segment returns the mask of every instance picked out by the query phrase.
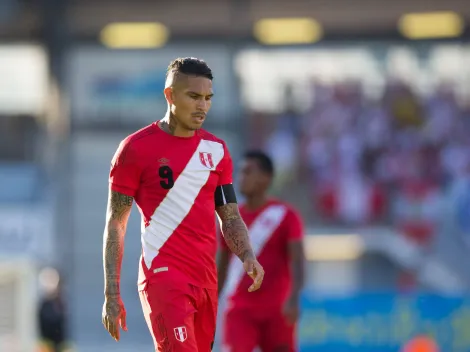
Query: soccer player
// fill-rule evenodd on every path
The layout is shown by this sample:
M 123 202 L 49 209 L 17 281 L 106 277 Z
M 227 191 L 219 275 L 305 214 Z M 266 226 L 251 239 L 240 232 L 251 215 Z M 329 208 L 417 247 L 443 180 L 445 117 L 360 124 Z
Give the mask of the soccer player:
M 109 196 L 104 241 L 105 302 L 103 307 L 102 322 L 115 341 L 120 339 L 120 328 L 126 330 L 126 314 L 120 293 L 120 271 L 124 248 L 124 238 L 129 215 L 134 199 L 142 215 L 142 254 L 140 263 L 138 285 L 143 311 L 157 351 L 187 352 L 210 351 L 214 340 L 217 308 L 217 279 L 215 258 L 217 249 L 217 239 L 214 213 L 218 214 L 227 245 L 240 260 L 244 269 L 254 281 L 248 291 L 258 291 L 263 279 L 264 271 L 255 256 L 248 238 L 247 228 L 240 215 L 232 183 L 232 161 L 225 142 L 201 128 L 211 105 L 213 73 L 204 61 L 194 58 L 181 58 L 173 61 L 168 68 L 164 94 L 168 103 L 168 110 L 164 118 L 129 136 L 122 141 L 111 163 Z
M 257 150 L 246 153 L 240 169 L 239 188 L 246 201 L 240 208 L 240 212 L 249 229 L 250 238 L 256 255 L 266 272 L 262 288 L 253 294 L 246 294 L 251 283 L 243 277 L 243 267 L 233 259 L 226 243 L 222 240 L 218 257 L 219 293 L 224 292 L 227 299 L 227 305 L 224 316 L 224 326 L 222 334 L 223 351 L 238 352 L 252 352 L 257 346 L 264 352 L 288 352 L 295 351 L 295 333 L 296 323 L 299 317 L 299 297 L 304 281 L 303 224 L 297 212 L 288 204 L 268 197 L 267 193 L 274 174 L 273 163 L 267 155 Z

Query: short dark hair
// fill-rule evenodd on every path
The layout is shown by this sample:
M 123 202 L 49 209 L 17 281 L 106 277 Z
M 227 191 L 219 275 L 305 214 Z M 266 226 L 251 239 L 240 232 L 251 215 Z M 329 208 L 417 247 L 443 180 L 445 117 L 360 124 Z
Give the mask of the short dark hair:
M 261 170 L 270 176 L 274 176 L 274 165 L 272 159 L 264 152 L 260 150 L 251 150 L 246 152 L 245 151 L 244 158 L 247 159 L 251 159 L 256 161 Z
M 209 67 L 206 62 L 200 59 L 192 57 L 186 57 L 184 58 L 178 58 L 172 61 L 169 65 L 167 71 L 167 77 L 171 72 L 176 72 L 188 75 L 201 76 L 213 80 L 213 76 L 212 71 Z

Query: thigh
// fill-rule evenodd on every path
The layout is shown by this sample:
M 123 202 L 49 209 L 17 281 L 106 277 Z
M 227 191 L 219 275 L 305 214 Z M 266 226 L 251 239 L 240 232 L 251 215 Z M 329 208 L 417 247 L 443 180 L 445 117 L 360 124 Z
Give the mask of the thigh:
M 274 314 L 269 314 L 269 317 L 263 322 L 261 332 L 261 338 L 260 347 L 263 352 L 295 352 L 296 350 L 295 336 L 296 326 L 288 323 L 281 312 L 274 312 Z
M 223 337 L 223 347 L 222 352 L 252 352 L 259 343 L 260 331 L 258 324 L 250 315 L 248 310 L 234 308 L 227 311 L 224 318 Z
M 156 351 L 165 352 L 197 352 L 198 350 L 195 336 L 194 321 L 194 316 L 196 311 L 193 298 L 190 290 L 187 284 L 168 281 L 147 284 L 145 288 L 140 293 L 141 303 L 146 321 L 155 344 Z
M 197 311 L 195 315 L 195 333 L 199 352 L 200 351 L 211 351 L 215 337 L 217 316 L 218 298 L 218 294 L 217 290 L 197 288 L 198 298 L 197 307 Z

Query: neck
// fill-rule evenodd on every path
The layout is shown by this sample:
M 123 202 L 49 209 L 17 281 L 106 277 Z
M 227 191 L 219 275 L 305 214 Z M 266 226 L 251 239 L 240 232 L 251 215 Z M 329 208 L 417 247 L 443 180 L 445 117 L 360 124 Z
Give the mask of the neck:
M 261 193 L 263 194 L 259 194 L 246 197 L 245 206 L 248 210 L 256 210 L 262 207 L 267 201 L 268 197 L 265 193 Z
M 170 110 L 165 114 L 165 115 L 159 122 L 160 128 L 167 133 L 174 136 L 181 137 L 190 137 L 194 136 L 195 131 L 184 129 L 181 125 L 177 123 L 177 120 Z

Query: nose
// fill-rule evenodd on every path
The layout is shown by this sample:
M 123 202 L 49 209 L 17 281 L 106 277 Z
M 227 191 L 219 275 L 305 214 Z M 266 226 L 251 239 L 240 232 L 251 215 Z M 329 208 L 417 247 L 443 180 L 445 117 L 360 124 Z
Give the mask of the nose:
M 209 106 L 209 102 L 204 99 L 200 99 L 198 102 L 197 106 L 198 110 L 203 112 L 207 112 Z

